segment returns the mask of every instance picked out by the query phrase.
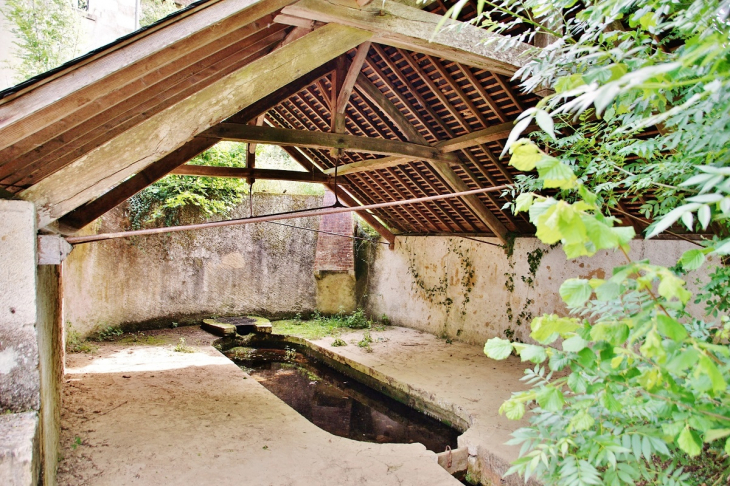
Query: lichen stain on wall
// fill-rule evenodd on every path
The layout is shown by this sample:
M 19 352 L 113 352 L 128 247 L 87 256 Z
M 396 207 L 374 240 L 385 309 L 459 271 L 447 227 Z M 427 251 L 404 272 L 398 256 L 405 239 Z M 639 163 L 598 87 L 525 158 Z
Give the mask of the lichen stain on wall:
M 515 243 L 512 268 L 503 248 L 454 237 L 399 237 L 393 251 L 379 246 L 371 265 L 368 292 L 367 311 L 372 315 L 386 314 L 394 324 L 423 330 L 450 339 L 456 339 L 475 344 L 482 344 L 491 337 L 505 337 L 507 333 L 513 333 L 511 338 L 531 343 L 529 315 L 535 317 L 546 313 L 569 314 L 558 293 L 562 281 L 574 277 L 605 277 L 613 267 L 626 263 L 622 254 L 602 251 L 594 257 L 567 261 L 561 248 L 550 249 L 534 238 L 518 238 Z M 650 259 L 652 263 L 673 266 L 683 252 L 696 246 L 682 241 L 652 240 L 634 240 L 630 257 L 634 259 Z M 531 286 L 521 277 L 531 277 L 528 257 L 540 255 L 541 261 L 534 274 L 534 282 Z M 688 288 L 694 291 L 693 283 L 697 276 L 694 271 L 686 277 Z M 513 290 L 509 291 L 506 279 L 513 273 Z M 701 306 L 688 305 L 689 312 L 698 312 Z M 471 269 L 472 277 L 465 280 L 463 275 Z M 515 324 L 522 313 L 521 325 Z M 484 239 L 496 244 L 496 239 Z M 512 319 L 507 316 L 511 309 Z
M 87 335 L 96 329 L 120 325 L 131 328 L 140 323 L 166 325 L 173 321 L 181 323 L 198 320 L 201 316 L 258 313 L 277 315 L 312 312 L 316 306 L 314 277 L 312 272 L 316 242 L 316 233 L 273 224 L 261 223 L 92 243 L 77 246 L 64 264 L 65 317 L 81 335 Z M 301 196 L 257 194 L 254 198 L 254 213 L 260 215 L 321 206 L 321 196 Z M 107 214 L 85 233 L 96 233 L 128 229 L 129 224 L 123 205 Z M 284 223 L 311 229 L 318 228 L 318 217 L 289 220 Z M 248 205 L 235 209 L 229 218 L 247 217 L 249 209 Z M 181 224 L 200 221 L 194 214 L 185 214 Z

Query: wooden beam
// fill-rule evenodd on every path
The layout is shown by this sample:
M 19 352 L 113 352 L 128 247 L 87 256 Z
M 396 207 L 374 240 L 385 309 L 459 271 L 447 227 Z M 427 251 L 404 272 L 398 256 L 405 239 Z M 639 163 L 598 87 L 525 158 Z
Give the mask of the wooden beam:
M 356 81 L 370 48 L 371 42 L 365 42 L 358 47 L 355 57 L 349 67 L 346 75 L 338 93 L 334 113 L 334 133 L 345 133 L 345 112 Z
M 151 184 L 162 178 L 176 168 L 216 144 L 219 140 L 203 138 L 195 138 L 180 148 L 164 157 L 102 196 L 91 202 L 71 212 L 60 220 L 61 226 L 66 227 L 68 231 L 74 232 L 90 223 L 119 204 Z M 247 122 L 254 119 L 262 119 L 264 113 L 323 76 L 329 73 L 335 66 L 334 61 L 330 61 L 247 107 L 228 119 L 237 122 Z M 297 160 L 308 171 L 312 171 L 311 163 L 302 164 L 302 160 Z
M 356 86 L 361 95 L 380 108 L 383 112 L 403 134 L 407 140 L 418 143 L 423 143 L 427 141 L 420 135 L 418 131 L 413 125 L 389 99 L 364 75 L 361 73 L 358 77 Z
M 208 166 L 190 165 L 186 164 L 175 168 L 171 173 L 177 175 L 204 177 L 217 177 L 246 179 L 251 177 L 255 179 L 315 183 L 322 183 L 329 182 L 333 179 L 326 174 L 297 171 L 235 167 Z
M 95 103 L 99 98 L 179 57 L 187 54 L 213 39 L 217 38 L 276 11 L 290 2 L 289 0 L 244 0 L 236 2 L 211 2 L 169 22 L 163 30 L 158 26 L 139 33 L 114 46 L 60 71 L 49 79 L 29 86 L 15 94 L 0 100 L 0 150 L 48 125 L 52 124 L 68 116 L 69 112 L 91 103 Z M 175 45 L 171 50 L 164 48 Z
M 301 0 L 295 4 L 284 8 L 282 12 L 286 15 L 328 23 L 336 23 L 371 31 L 377 36 L 373 41 L 383 44 L 415 51 L 510 76 L 528 60 L 522 54 L 532 47 L 518 42 L 513 48 L 500 50 L 493 44 L 484 43 L 486 39 L 502 39 L 501 35 L 488 32 L 470 24 L 451 20 L 446 21 L 442 30 L 435 34 L 436 26 L 444 20 L 441 15 L 431 13 L 396 2 L 376 2 L 363 8 L 359 8 L 346 0 Z
M 506 244 L 508 231 L 501 221 L 486 207 L 476 195 L 470 195 L 462 198 L 464 202 L 487 226 L 504 244 Z M 471 189 L 450 167 L 435 164 L 431 166 L 447 183 L 454 191 L 458 192 L 467 191 Z
M 514 127 L 512 121 L 491 126 L 484 129 L 475 131 L 458 137 L 436 143 L 435 146 L 440 148 L 445 152 L 452 152 L 483 144 L 508 138 L 509 134 Z M 528 130 L 533 131 L 536 126 L 530 126 Z
M 415 160 L 419 160 L 411 157 L 393 156 L 388 156 L 380 158 L 365 160 L 351 163 L 338 167 L 337 172 L 338 176 L 342 176 L 353 173 L 378 170 L 396 166 L 406 164 Z M 334 175 L 336 169 L 330 168 L 324 171 L 325 174 Z
M 253 103 L 229 118 L 225 121 L 233 123 L 247 123 L 251 120 L 265 113 L 272 108 L 318 80 L 332 71 L 336 65 L 333 59 L 302 76 L 296 80 L 280 88 L 268 95 Z
M 373 215 L 367 211 L 357 211 L 357 214 L 365 221 L 389 243 L 389 248 L 393 250 L 395 241 L 395 235 Z M 340 185 L 336 186 L 332 183 L 324 183 L 326 187 L 337 194 L 339 200 L 348 207 L 354 207 L 362 205 L 343 189 Z M 302 165 L 311 164 L 304 154 L 297 149 L 290 147 L 283 147 L 286 152 L 294 159 Z
M 499 238 L 506 243 L 507 229 L 499 220 L 481 201 L 476 194 L 462 198 L 464 202 L 487 227 Z M 447 164 L 433 164 L 432 162 L 431 166 L 443 179 L 450 187 L 450 189 L 459 192 L 469 189 L 465 182 Z M 386 96 L 380 99 L 384 106 L 382 108 L 384 113 L 392 113 L 395 118 L 394 123 L 399 124 L 410 123 L 390 101 Z M 423 143 L 426 139 L 413 127 L 408 131 L 415 140 L 415 141 Z
M 302 75 L 369 39 L 372 34 L 362 30 L 336 25 L 327 25 L 251 63 L 194 94 L 170 108 L 155 115 L 26 190 L 20 193 L 20 197 L 35 203 L 39 214 L 39 227 L 43 227 L 86 202 L 97 197 L 122 181 L 183 144 L 188 140 L 235 113 L 297 79 Z
M 316 26 L 314 21 L 286 15 L 279 14 L 274 18 L 274 22 L 286 25 L 305 28 L 311 30 Z
M 377 138 L 359 137 L 351 135 L 311 131 L 249 126 L 240 124 L 222 123 L 205 131 L 202 135 L 231 141 L 305 147 L 321 149 L 341 149 L 347 152 L 360 152 L 384 155 L 395 155 L 446 163 L 458 163 L 458 158 L 452 155 L 444 155 L 440 150 L 429 146 L 394 140 L 388 140 Z
M 266 55 L 270 50 L 268 46 L 278 38 L 282 37 L 286 34 L 281 30 L 260 40 L 226 59 L 222 60 L 187 78 L 184 82 L 175 84 L 173 78 L 169 78 L 170 83 L 157 94 L 149 93 L 149 97 L 145 98 L 146 91 L 135 97 L 137 105 L 128 110 L 124 106 L 126 102 L 113 108 L 121 108 L 123 113 L 114 113 L 114 109 L 92 117 L 81 125 L 91 130 L 84 134 L 73 133 L 77 130 L 60 134 L 54 141 L 50 141 L 5 165 L 0 168 L 0 179 L 10 174 L 6 180 L 24 181 L 31 185 L 62 168 L 142 122 L 183 100 L 253 61 Z M 61 127 L 66 120 L 58 123 Z
M 160 179 L 179 166 L 216 144 L 217 140 L 209 138 L 195 138 L 178 149 L 167 155 L 100 197 L 68 213 L 59 220 L 59 228 L 64 232 L 72 233 L 77 231 L 153 183 Z

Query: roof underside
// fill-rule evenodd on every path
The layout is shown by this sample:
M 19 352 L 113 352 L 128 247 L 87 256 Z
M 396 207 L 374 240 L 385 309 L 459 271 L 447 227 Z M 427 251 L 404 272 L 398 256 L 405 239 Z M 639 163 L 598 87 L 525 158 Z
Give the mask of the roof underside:
M 124 186 L 135 185 L 133 194 L 217 141 L 200 135 L 221 122 L 251 123 L 264 114 L 266 126 L 320 132 L 332 132 L 334 107 L 344 68 L 356 62 L 357 47 L 363 40 L 371 42 L 345 111 L 345 133 L 358 136 L 432 145 L 513 121 L 527 107 L 534 106 L 539 97 L 522 92 L 508 74 L 405 48 L 400 44 L 346 30 L 346 47 L 330 46 L 326 36 L 335 31 L 324 22 L 313 22 L 305 27 L 281 23 L 280 12 L 295 2 L 214 0 L 195 3 L 178 14 L 34 81 L 0 94 L 0 146 L 0 188 L 40 206 L 42 226 L 58 221 L 89 223 L 79 213 L 98 215 L 100 207 L 107 211 L 114 191 L 130 195 Z M 380 203 L 512 183 L 516 172 L 499 158 L 507 132 L 491 139 L 453 152 L 458 160 L 449 169 L 427 160 L 414 160 L 385 168 L 349 173 L 337 179 L 360 204 Z M 455 198 L 382 209 L 372 213 L 393 232 L 426 234 L 461 233 L 492 235 L 496 226 L 518 234 L 531 234 L 534 230 L 524 217 L 502 209 L 507 200 L 498 193 L 486 193 L 474 199 Z M 306 169 L 318 174 L 334 167 L 382 157 L 371 153 L 344 151 L 337 162 L 329 148 L 288 149 Z M 320 62 L 280 60 L 290 42 L 303 52 L 314 47 Z M 441 15 L 449 2 L 434 2 L 426 9 Z M 623 204 L 625 211 L 637 214 L 641 200 Z M 258 72 L 278 62 L 285 67 L 256 77 Z M 473 5 L 462 10 L 462 20 L 474 15 Z M 485 217 L 485 211 L 494 215 L 497 223 Z

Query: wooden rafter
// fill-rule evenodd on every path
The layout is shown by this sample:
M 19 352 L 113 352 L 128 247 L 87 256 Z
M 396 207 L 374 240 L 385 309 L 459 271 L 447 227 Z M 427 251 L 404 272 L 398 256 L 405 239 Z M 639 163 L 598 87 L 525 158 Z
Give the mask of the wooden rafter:
M 216 177 L 246 179 L 251 178 L 255 179 L 300 182 L 323 183 L 330 182 L 332 178 L 325 174 L 308 172 L 270 169 L 250 168 L 190 165 L 185 164 L 174 169 L 170 172 L 176 175 L 180 175 L 204 177 Z
M 299 77 L 300 73 L 309 71 L 368 39 L 371 33 L 335 25 L 329 25 L 315 30 L 303 37 L 241 68 L 237 72 L 214 83 L 159 114 L 153 116 L 94 151 L 21 193 L 21 198 L 35 202 L 40 209 L 39 225 L 44 226 L 104 192 L 165 154 L 173 150 L 186 140 Z M 78 180 L 84 180 L 85 189 L 79 191 Z M 202 113 L 206 116 L 190 116 L 190 113 Z M 300 52 L 310 52 L 310 56 L 301 56 Z
M 338 92 L 334 110 L 333 111 L 334 122 L 333 125 L 335 133 L 345 133 L 345 111 L 349 102 L 356 80 L 369 51 L 371 43 L 366 41 L 358 47 L 355 55 L 344 79 L 343 83 Z
M 442 153 L 439 149 L 434 149 L 428 145 L 375 138 L 359 137 L 351 135 L 301 130 L 294 130 L 271 128 L 229 123 L 222 123 L 205 131 L 202 135 L 232 141 L 306 147 L 321 149 L 328 149 L 333 148 L 351 152 L 360 152 L 387 155 L 397 155 L 444 163 L 453 163 L 459 161 L 456 157 Z
M 389 2 L 374 4 L 361 9 L 352 6 L 345 1 L 329 0 L 301 0 L 295 4 L 284 8 L 282 12 L 286 15 L 327 23 L 331 22 L 371 31 L 376 35 L 379 43 L 425 53 L 480 68 L 507 75 L 511 75 L 527 61 L 521 55 L 531 47 L 521 43 L 516 44 L 513 49 L 501 51 L 483 42 L 488 37 L 502 37 L 497 34 L 489 33 L 472 25 L 454 21 L 445 22 L 453 28 L 435 33 L 437 25 L 444 20 L 441 16 L 396 2 Z

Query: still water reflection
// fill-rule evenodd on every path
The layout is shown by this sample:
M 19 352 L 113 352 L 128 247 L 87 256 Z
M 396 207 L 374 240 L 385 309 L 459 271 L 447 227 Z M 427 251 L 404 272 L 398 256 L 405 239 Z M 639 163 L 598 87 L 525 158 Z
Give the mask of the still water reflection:
M 455 450 L 459 432 L 445 425 L 377 392 L 326 366 L 291 350 L 265 349 L 251 349 L 244 359 L 234 359 L 239 365 L 265 387 L 310 421 L 322 429 L 335 435 L 361 441 L 383 443 L 423 443 L 429 451 L 442 452 L 448 446 Z

